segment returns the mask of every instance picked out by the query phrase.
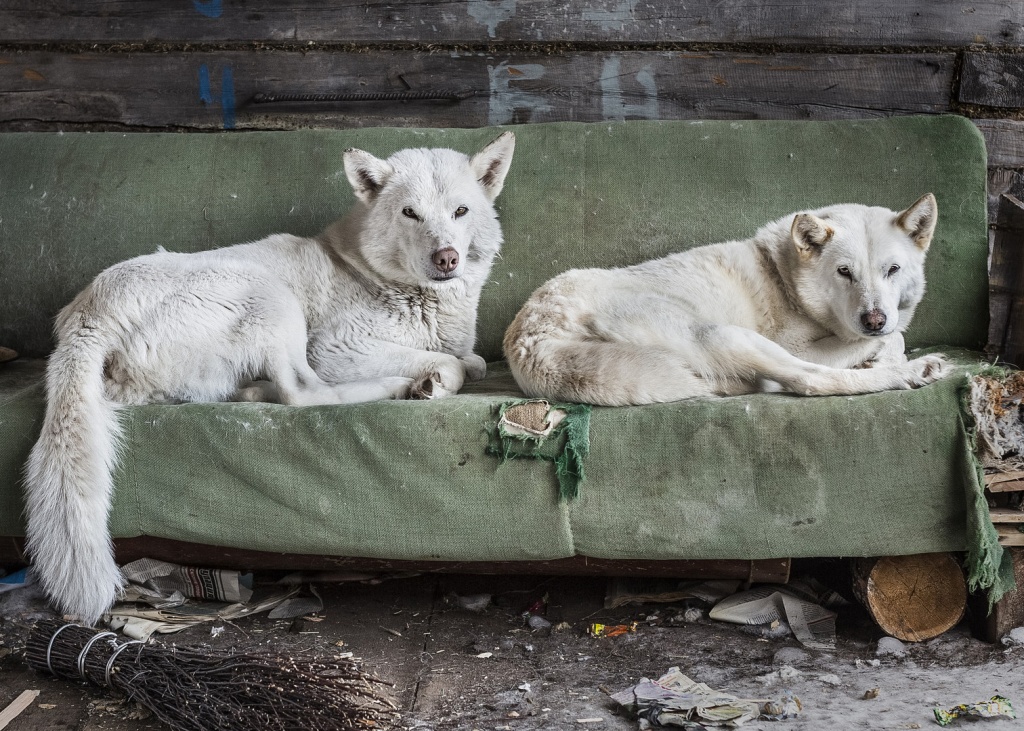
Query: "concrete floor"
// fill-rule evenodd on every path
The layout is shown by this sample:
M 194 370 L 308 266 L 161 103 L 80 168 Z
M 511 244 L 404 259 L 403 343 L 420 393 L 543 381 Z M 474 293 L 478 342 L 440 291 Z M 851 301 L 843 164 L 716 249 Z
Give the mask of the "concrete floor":
M 180 644 L 206 644 L 244 649 L 269 646 L 325 652 L 352 651 L 365 662 L 366 669 L 394 684 L 390 692 L 402 713 L 398 728 L 429 730 L 637 729 L 637 722 L 620 714 L 607 695 L 678 665 L 690 678 L 747 698 L 775 697 L 786 687 L 803 700 L 802 716 L 778 723 L 750 722 L 744 728 L 780 730 L 789 729 L 922 728 L 934 725 L 931 708 L 981 700 L 999 692 L 1024 706 L 1024 649 L 982 644 L 963 625 L 930 642 L 910 646 L 906 657 L 875 657 L 877 641 L 883 634 L 854 607 L 841 614 L 835 651 L 806 651 L 792 637 L 768 640 L 736 626 L 707 620 L 684 621 L 682 604 L 603 608 L 607 580 L 591 578 L 499 577 L 421 575 L 375 583 L 321 585 L 325 606 L 321 621 L 270 620 L 264 615 L 233 622 L 214 638 L 208 625 L 163 639 Z M 41 689 L 40 699 L 9 726 L 10 731 L 65 729 L 128 731 L 163 728 L 155 719 L 139 719 L 135 708 L 110 702 L 104 690 L 39 675 L 22 664 L 21 653 L 30 623 L 46 611 L 31 606 L 8 612 L 0 626 L 0 710 L 24 689 Z M 587 624 L 639 621 L 638 631 L 620 637 L 595 639 L 586 633 Z M 555 628 L 532 630 L 524 624 L 523 610 L 547 595 L 546 617 Z M 493 602 L 481 613 L 460 608 L 457 595 L 493 594 Z M 773 680 L 772 673 L 787 665 L 799 671 L 785 680 Z M 1017 728 L 1013 720 L 986 722 L 985 729 Z M 864 700 L 865 691 L 878 688 L 877 698 Z

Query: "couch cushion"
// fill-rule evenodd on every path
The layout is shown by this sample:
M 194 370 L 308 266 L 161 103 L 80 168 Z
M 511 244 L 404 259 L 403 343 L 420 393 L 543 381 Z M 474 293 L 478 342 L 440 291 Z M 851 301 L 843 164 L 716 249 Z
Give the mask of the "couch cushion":
M 578 554 L 604 558 L 653 559 L 889 555 L 965 549 L 968 545 L 965 490 L 980 491 L 958 407 L 965 370 L 923 389 L 853 397 L 808 398 L 780 395 L 758 395 L 623 408 L 594 408 L 591 417 L 591 450 L 579 501 L 559 502 L 552 463 L 530 460 L 501 461 L 485 454 L 502 402 L 521 397 L 504 364 L 492 364 L 488 378 L 454 397 L 433 402 L 384 402 L 352 406 L 299 408 L 262 404 L 158 405 L 124 408 L 125 456 L 117 475 L 112 531 L 118 538 L 146 535 L 259 550 L 404 559 L 513 560 L 561 558 Z M 0 407 L 0 535 L 23 535 L 18 474 L 36 434 L 44 406 L 41 385 L 19 391 Z
M 518 140 L 514 161 L 499 203 L 507 245 L 480 303 L 479 352 L 488 360 L 500 359 L 502 333 L 530 292 L 553 275 L 572 267 L 628 264 L 701 244 L 751 236 L 761 224 L 795 210 L 849 201 L 903 208 L 930 190 L 938 197 L 940 221 L 928 262 L 929 294 L 921 305 L 907 340 L 912 345 L 953 345 L 977 349 L 985 344 L 987 315 L 986 160 L 983 139 L 969 120 L 951 115 L 829 122 L 748 121 L 738 122 L 639 121 L 594 124 L 556 123 L 514 127 Z M 193 251 L 260 238 L 277 231 L 311 236 L 354 204 L 342 167 L 342 150 L 355 145 L 382 156 L 406 146 L 449 146 L 471 153 L 498 134 L 497 129 L 375 129 L 206 134 L 0 133 L 0 273 L 0 343 L 29 355 L 44 355 L 50 348 L 51 317 L 98 272 L 113 263 L 163 246 L 173 251 Z

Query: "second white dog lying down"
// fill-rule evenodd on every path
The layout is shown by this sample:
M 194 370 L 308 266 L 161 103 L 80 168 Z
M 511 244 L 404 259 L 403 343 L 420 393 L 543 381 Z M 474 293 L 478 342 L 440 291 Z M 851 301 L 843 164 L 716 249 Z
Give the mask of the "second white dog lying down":
M 839 205 L 787 216 L 764 227 L 749 240 L 709 245 L 626 268 L 570 270 L 534 291 L 505 334 L 504 351 L 518 384 L 529 396 L 613 406 L 673 401 L 700 396 L 724 396 L 761 391 L 783 391 L 806 395 L 854 394 L 919 387 L 941 378 L 949 370 L 942 356 L 930 355 L 906 361 L 903 335 L 925 291 L 924 263 L 937 221 L 937 202 L 929 193 L 903 212 L 854 204 Z

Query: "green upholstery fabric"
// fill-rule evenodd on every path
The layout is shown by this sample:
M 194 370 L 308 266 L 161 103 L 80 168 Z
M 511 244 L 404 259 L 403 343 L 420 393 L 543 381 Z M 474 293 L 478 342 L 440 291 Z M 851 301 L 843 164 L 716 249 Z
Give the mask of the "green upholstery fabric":
M 443 401 L 307 408 L 254 404 L 153 406 L 125 408 L 126 438 L 112 521 L 115 536 L 148 535 L 261 550 L 392 558 L 506 560 L 572 556 L 661 559 L 903 554 L 968 548 L 966 497 L 980 491 L 957 401 L 964 373 L 923 389 L 850 398 L 803 398 L 767 395 L 593 411 L 587 475 L 579 501 L 559 502 L 551 463 L 517 459 L 504 464 L 485 453 L 500 403 L 519 395 L 504 366 L 493 364 L 489 378 Z M 548 277 L 573 266 L 626 264 L 703 243 L 750 236 L 759 225 L 791 211 L 845 201 L 905 207 L 929 190 L 939 198 L 940 223 L 928 264 L 929 290 L 907 339 L 912 345 L 981 348 L 987 321 L 985 158 L 983 140 L 969 121 L 951 116 L 839 122 L 642 122 L 519 126 L 516 156 L 500 204 L 507 244 L 481 304 L 479 353 L 498 360 L 503 330 L 528 294 Z M 0 134 L 0 342 L 30 354 L 49 350 L 49 320 L 96 272 L 115 261 L 157 248 L 193 250 L 258 238 L 274 231 L 313 234 L 353 204 L 340 159 L 343 149 L 355 145 L 382 156 L 407 145 L 448 145 L 471 153 L 497 135 L 497 130 L 364 130 L 194 135 Z M 2 388 L 11 371 L 0 370 L 0 535 L 22 535 L 20 473 L 43 412 L 42 388 Z
M 985 158 L 983 139 L 968 119 L 949 117 L 914 117 L 852 122 L 634 122 L 607 124 L 556 123 L 515 127 L 518 148 L 499 204 L 507 243 L 480 304 L 479 351 L 488 361 L 500 359 L 501 335 L 529 293 L 552 276 L 572 267 L 628 264 L 701 244 L 748 237 L 767 221 L 797 210 L 850 201 L 903 209 L 929 190 L 938 196 L 940 222 L 928 263 L 929 287 L 942 295 L 928 298 L 917 313 L 909 345 L 951 345 L 979 349 L 984 345 L 987 318 Z M 0 134 L 0 342 L 25 354 L 41 356 L 49 351 L 51 318 L 97 273 L 114 262 L 157 249 L 192 251 L 257 239 L 277 231 L 312 236 L 351 207 L 354 199 L 342 168 L 342 151 L 354 145 L 382 156 L 407 146 L 450 146 L 472 154 L 498 134 L 498 130 L 379 129 L 211 134 Z
M 488 378 L 454 397 L 433 402 L 389 402 L 351 406 L 298 408 L 261 404 L 205 404 L 125 408 L 126 446 L 118 479 L 112 531 L 118 537 L 146 535 L 272 551 L 410 559 L 481 560 L 552 559 L 579 554 L 603 558 L 645 559 L 887 555 L 966 549 L 964 486 L 976 482 L 957 405 L 964 372 L 921 390 L 826 398 L 762 395 L 624 408 L 595 408 L 591 416 L 591 452 L 579 501 L 561 503 L 552 462 L 500 459 L 484 454 L 502 402 L 520 395 L 504 364 L 493 364 Z M 30 448 L 44 408 L 42 385 L 24 390 L 0 407 L 0 484 L 12 484 Z M 0 490 L 0 535 L 22 535 L 19 493 Z

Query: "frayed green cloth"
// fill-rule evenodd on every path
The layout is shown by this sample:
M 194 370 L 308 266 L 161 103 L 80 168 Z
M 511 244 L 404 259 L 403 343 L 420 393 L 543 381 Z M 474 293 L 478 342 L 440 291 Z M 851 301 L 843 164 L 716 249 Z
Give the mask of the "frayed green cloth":
M 971 379 L 976 375 L 998 378 L 1004 377 L 1008 372 L 995 366 L 987 365 L 978 371 L 966 373 L 960 392 L 962 418 L 968 441 L 970 463 L 968 467 L 974 474 L 964 476 L 968 543 L 965 562 L 969 589 L 973 592 L 986 591 L 989 611 L 1007 593 L 1016 588 L 1012 557 L 999 543 L 996 529 L 992 522 L 987 501 L 984 492 L 984 470 L 977 456 L 977 424 L 969 402 Z
M 526 458 L 547 460 L 554 463 L 560 500 L 573 500 L 579 496 L 580 486 L 585 478 L 584 462 L 589 454 L 590 446 L 589 438 L 591 406 L 587 404 L 551 404 L 538 400 L 514 400 L 501 404 L 498 411 L 498 419 L 487 453 L 500 457 L 503 463 L 509 459 Z M 547 434 L 531 433 L 521 430 L 511 430 L 505 421 L 506 413 L 509 409 L 530 404 L 547 405 L 545 419 L 559 411 L 565 415 Z

